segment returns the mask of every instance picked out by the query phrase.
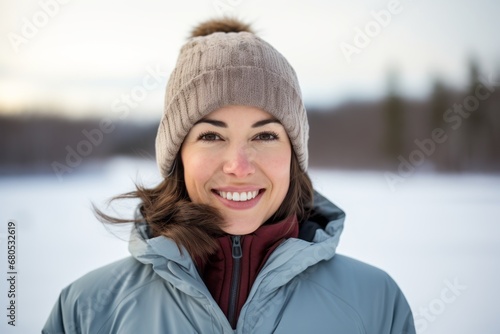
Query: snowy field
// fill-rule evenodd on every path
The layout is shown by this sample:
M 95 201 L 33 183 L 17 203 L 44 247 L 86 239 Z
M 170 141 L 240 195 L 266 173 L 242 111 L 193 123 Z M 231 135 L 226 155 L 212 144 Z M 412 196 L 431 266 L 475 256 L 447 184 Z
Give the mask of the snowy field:
M 346 211 L 347 219 L 338 252 L 385 269 L 396 280 L 404 292 L 413 310 L 419 333 L 488 334 L 500 334 L 500 313 L 498 305 L 500 297 L 500 175 L 452 175 L 416 174 L 391 192 L 381 172 L 355 172 L 311 170 L 310 175 L 317 189 Z M 82 166 L 77 173 L 65 176 L 61 183 L 54 175 L 23 177 L 0 177 L 0 235 L 1 239 L 0 264 L 1 271 L 0 296 L 1 316 L 0 333 L 39 333 L 62 288 L 90 270 L 128 255 L 126 239 L 128 233 L 126 228 L 108 230 L 96 220 L 91 211 L 91 201 L 103 208 L 105 200 L 112 196 L 133 189 L 133 181 L 137 180 L 147 185 L 153 185 L 160 179 L 155 164 L 145 161 L 116 159 L 104 165 Z M 7 277 L 6 248 L 7 222 L 13 219 L 17 225 L 17 281 L 16 328 L 7 325 Z M 120 205 L 117 211 L 127 213 L 127 205 Z

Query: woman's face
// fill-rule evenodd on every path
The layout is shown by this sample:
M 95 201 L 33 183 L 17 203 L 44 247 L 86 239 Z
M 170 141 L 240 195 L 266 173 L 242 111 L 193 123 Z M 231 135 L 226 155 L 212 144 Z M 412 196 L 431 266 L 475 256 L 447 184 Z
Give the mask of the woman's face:
M 211 205 L 219 210 L 227 225 L 223 229 L 227 234 L 240 235 L 252 233 L 276 212 L 286 195 L 290 182 L 291 145 L 284 127 L 270 114 L 257 108 L 245 106 L 227 106 L 213 112 L 195 124 L 186 137 L 181 149 L 181 154 L 187 191 L 192 202 Z

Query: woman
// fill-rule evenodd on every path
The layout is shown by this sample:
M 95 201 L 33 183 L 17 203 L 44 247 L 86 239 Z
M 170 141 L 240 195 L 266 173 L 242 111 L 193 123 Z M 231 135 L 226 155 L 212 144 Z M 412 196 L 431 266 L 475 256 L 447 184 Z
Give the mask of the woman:
M 89 273 L 64 289 L 45 326 L 43 333 L 375 333 L 415 333 L 412 314 L 402 293 L 394 281 L 381 270 L 335 253 L 345 216 L 341 210 L 313 190 L 307 172 L 308 152 L 307 147 L 308 125 L 296 74 L 285 58 L 270 45 L 252 33 L 249 27 L 235 20 L 223 19 L 203 23 L 193 31 L 193 35 L 183 47 L 167 87 L 166 102 L 156 141 L 157 161 L 165 181 L 153 189 L 140 188 L 117 198 L 138 197 L 142 200 L 129 246 L 132 256 Z M 110 222 L 125 222 L 108 216 L 97 210 L 98 215 Z

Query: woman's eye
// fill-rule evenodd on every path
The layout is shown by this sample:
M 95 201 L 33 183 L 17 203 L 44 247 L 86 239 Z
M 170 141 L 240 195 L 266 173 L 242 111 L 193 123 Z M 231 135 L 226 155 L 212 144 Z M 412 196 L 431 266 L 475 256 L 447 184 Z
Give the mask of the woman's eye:
M 199 136 L 198 139 L 204 141 L 216 141 L 221 139 L 221 137 L 215 133 L 214 133 L 208 132 L 210 133 L 204 133 Z
M 270 132 L 265 132 L 258 134 L 255 138 L 256 140 L 269 141 L 277 140 L 278 139 L 278 135 L 276 133 Z

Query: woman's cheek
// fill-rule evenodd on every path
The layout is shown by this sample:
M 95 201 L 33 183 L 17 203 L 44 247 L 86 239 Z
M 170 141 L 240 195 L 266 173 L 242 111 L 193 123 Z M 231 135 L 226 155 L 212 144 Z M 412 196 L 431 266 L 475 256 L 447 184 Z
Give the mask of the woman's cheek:
M 209 169 L 214 167 L 215 166 L 220 163 L 221 156 L 222 156 L 220 152 L 218 152 L 215 150 L 207 150 L 201 152 L 197 155 L 198 165 L 201 168 Z
M 268 170 L 269 169 L 274 170 L 279 173 L 279 172 L 286 171 L 289 173 L 289 169 L 291 164 L 291 150 L 286 148 L 282 148 L 280 149 L 267 152 L 264 157 L 263 155 L 263 160 Z
M 202 182 L 204 183 L 208 181 L 213 177 L 217 170 L 218 166 L 220 166 L 220 154 L 218 159 L 216 154 L 204 152 L 194 156 L 193 159 L 194 160 L 190 170 L 191 174 L 196 175 L 198 182 Z

